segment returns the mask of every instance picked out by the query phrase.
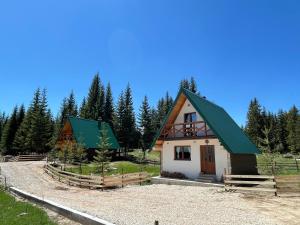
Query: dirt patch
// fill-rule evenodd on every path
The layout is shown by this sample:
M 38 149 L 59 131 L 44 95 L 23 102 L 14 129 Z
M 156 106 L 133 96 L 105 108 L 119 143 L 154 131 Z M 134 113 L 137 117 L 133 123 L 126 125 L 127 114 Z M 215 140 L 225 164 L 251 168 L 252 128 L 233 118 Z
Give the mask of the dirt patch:
M 276 220 L 280 221 L 284 224 L 289 225 L 296 225 L 300 224 L 300 199 L 299 195 L 291 196 L 282 196 L 278 197 L 272 196 L 263 196 L 244 194 L 243 197 L 245 199 L 254 207 L 258 209 L 261 213 L 271 218 L 275 218 Z

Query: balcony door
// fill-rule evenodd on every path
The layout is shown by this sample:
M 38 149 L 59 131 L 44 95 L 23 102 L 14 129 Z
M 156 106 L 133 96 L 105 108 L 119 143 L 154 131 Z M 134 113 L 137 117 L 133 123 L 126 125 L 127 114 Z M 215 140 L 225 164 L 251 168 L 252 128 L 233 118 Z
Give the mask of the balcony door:
M 200 153 L 201 161 L 201 172 L 205 174 L 216 174 L 215 159 L 215 150 L 213 145 L 201 145 L 200 147 L 201 155 Z
M 184 127 L 183 125 L 184 130 L 184 134 L 186 134 L 183 136 L 194 136 L 197 134 L 194 131 L 193 127 L 194 127 L 193 121 L 194 122 L 196 122 L 196 112 L 191 112 L 193 113 L 188 113 L 184 114 Z

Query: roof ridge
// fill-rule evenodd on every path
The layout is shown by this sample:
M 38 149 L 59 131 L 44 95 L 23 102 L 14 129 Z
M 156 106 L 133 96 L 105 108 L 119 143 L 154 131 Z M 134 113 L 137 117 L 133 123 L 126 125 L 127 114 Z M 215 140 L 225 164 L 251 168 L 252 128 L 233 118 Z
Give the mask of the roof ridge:
M 220 106 L 215 103 L 214 103 L 211 101 L 196 94 L 188 89 L 184 88 L 183 89 L 183 90 L 189 92 L 189 93 L 194 95 L 195 97 L 199 98 L 204 101 L 206 101 L 206 102 L 211 104 L 219 108 L 224 110 L 224 108 Z
M 96 122 L 100 122 L 103 123 L 104 121 L 95 120 L 91 119 L 81 118 L 83 117 L 72 116 L 68 116 L 68 118 L 73 118 L 83 120 Z

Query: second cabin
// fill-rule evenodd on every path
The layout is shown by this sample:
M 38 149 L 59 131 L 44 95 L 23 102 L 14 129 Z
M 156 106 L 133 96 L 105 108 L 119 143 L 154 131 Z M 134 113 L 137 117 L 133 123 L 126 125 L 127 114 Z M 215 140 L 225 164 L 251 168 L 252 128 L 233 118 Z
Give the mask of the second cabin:
M 99 121 L 69 116 L 66 120 L 58 138 L 56 145 L 57 148 L 61 148 L 65 145 L 69 143 L 78 143 L 82 144 L 87 151 L 88 158 L 92 160 L 95 153 L 95 149 L 97 149 L 101 141 L 101 132 L 104 128 L 109 138 L 110 149 L 113 154 L 119 152 L 120 147 L 118 142 L 109 124 L 108 123 Z
M 257 174 L 256 161 L 256 154 L 261 153 L 258 149 L 250 140 L 240 127 L 234 121 L 227 113 L 224 109 L 200 96 L 185 89 L 181 89 L 170 112 L 167 116 L 152 145 L 152 150 L 161 152 L 161 171 L 171 172 L 179 172 L 192 179 L 200 178 L 209 175 L 215 180 L 221 181 L 225 171 L 230 174 Z

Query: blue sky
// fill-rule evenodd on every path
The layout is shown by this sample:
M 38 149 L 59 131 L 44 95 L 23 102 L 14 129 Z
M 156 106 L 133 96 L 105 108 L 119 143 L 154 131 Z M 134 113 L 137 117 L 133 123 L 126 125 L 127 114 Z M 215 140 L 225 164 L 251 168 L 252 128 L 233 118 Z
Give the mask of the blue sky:
M 262 104 L 272 111 L 276 111 L 280 108 L 287 109 L 294 104 L 299 107 L 300 59 L 300 1 L 253 0 L 249 1 L 223 1 L 129 0 L 123 1 L 111 0 L 17 1 L 0 1 L 0 111 L 10 112 L 15 104 L 30 103 L 34 90 L 39 87 L 48 89 L 49 104 L 53 112 L 57 112 L 63 98 L 73 89 L 79 103 L 87 93 L 91 80 L 95 73 L 99 72 L 104 83 L 111 82 L 115 99 L 129 82 L 133 89 L 135 108 L 138 109 L 144 95 L 148 96 L 152 105 L 168 90 L 174 98 L 178 89 L 178 82 L 183 78 L 192 76 L 196 78 L 201 93 L 214 102 L 224 107 L 240 125 L 245 122 L 249 101 L 256 96 Z

